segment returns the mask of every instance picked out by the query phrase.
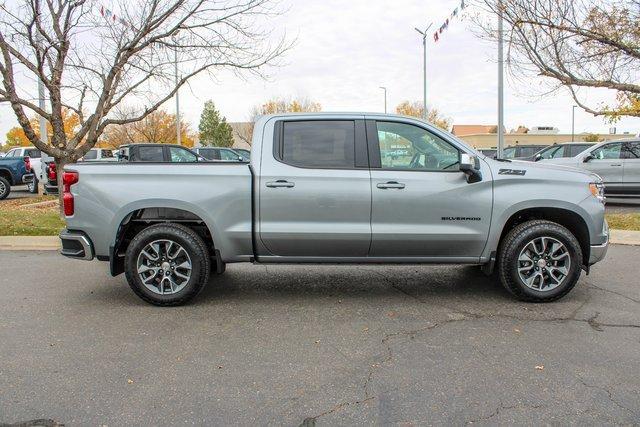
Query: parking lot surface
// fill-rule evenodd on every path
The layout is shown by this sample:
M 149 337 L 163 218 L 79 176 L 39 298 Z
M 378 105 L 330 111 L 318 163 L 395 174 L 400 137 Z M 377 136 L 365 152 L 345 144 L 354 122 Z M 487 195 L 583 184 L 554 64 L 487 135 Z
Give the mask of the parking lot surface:
M 562 300 L 551 304 L 522 304 L 472 266 L 286 266 L 230 265 L 224 276 L 216 277 L 191 306 L 161 309 L 141 302 L 129 289 L 123 276 L 110 278 L 106 263 L 71 261 L 51 252 L 0 252 L 0 424 L 45 418 L 69 425 L 268 425 L 330 425 L 373 424 L 393 425 L 468 424 L 564 424 L 581 425 L 638 424 L 640 420 L 640 314 L 639 247 L 612 246 L 607 259 L 581 278 L 575 290 Z

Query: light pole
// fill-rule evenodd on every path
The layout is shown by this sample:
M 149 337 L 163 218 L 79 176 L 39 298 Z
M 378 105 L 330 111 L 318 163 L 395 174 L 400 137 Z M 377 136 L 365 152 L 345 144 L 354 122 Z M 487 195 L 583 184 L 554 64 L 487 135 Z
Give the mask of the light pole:
M 423 119 L 426 120 L 427 118 L 427 75 L 426 68 L 427 64 L 426 49 L 426 40 L 428 31 L 432 25 L 431 22 L 424 31 L 417 28 L 414 29 L 422 35 L 423 47 Z
M 380 86 L 382 87 L 378 87 L 384 91 L 384 112 L 386 115 L 387 111 L 387 89 L 388 88 Z
M 572 108 L 572 123 L 571 142 L 574 142 L 575 130 L 575 109 L 577 106 L 578 105 L 573 105 Z
M 180 30 L 176 30 L 172 35 L 172 38 L 174 42 L 174 55 L 175 77 L 175 82 L 176 90 L 175 94 L 176 104 L 176 130 L 177 144 L 181 146 L 181 131 L 180 118 L 179 99 L 178 80 L 179 82 L 178 67 L 178 52 L 177 45 L 175 41 L 177 35 Z
M 503 11 L 502 0 L 498 1 L 498 128 L 497 133 L 498 137 L 497 152 L 497 158 L 502 158 L 504 153 L 504 136 L 503 132 L 504 126 L 504 98 L 503 75 L 504 56 L 503 49 Z

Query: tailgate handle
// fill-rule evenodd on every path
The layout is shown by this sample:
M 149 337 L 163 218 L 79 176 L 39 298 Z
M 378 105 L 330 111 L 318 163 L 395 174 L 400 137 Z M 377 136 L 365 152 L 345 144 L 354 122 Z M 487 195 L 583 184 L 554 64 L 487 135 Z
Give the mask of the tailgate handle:
M 277 188 L 282 187 L 287 188 L 291 188 L 295 186 L 295 183 L 284 180 L 279 180 L 275 181 L 271 181 L 266 183 L 266 187 L 273 188 Z
M 384 189 L 401 189 L 405 188 L 405 184 L 403 183 L 399 183 L 396 181 L 388 181 L 390 182 L 383 183 L 379 183 L 377 184 L 377 188 Z

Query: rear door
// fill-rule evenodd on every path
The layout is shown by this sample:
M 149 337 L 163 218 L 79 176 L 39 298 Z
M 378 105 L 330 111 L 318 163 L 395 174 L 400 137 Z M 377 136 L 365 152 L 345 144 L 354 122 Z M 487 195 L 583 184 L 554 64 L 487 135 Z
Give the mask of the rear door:
M 371 210 L 370 174 L 368 168 L 364 122 L 361 117 L 350 119 L 335 119 L 299 120 L 283 119 L 275 121 L 273 148 L 269 143 L 270 137 L 266 137 L 263 144 L 259 184 L 259 226 L 260 240 L 270 254 L 282 257 L 365 257 L 369 250 L 371 235 L 370 216 Z
M 624 164 L 623 166 L 623 157 L 622 142 L 611 142 L 603 145 L 595 149 L 590 152 L 592 158 L 588 161 L 581 164 L 584 168 L 597 174 L 602 178 L 605 185 L 605 192 L 609 195 L 619 194 L 622 189 Z
M 637 196 L 640 195 L 640 141 L 630 141 L 624 143 L 623 147 L 624 155 L 623 154 L 624 160 L 623 189 L 625 195 Z
M 420 124 L 386 119 L 382 121 L 367 120 L 367 134 L 370 150 L 372 202 L 372 241 L 370 257 L 422 257 L 466 261 L 477 260 L 485 246 L 491 221 L 492 201 L 492 178 L 487 166 L 482 162 L 483 181 L 468 184 L 465 174 L 459 171 L 460 148 Z

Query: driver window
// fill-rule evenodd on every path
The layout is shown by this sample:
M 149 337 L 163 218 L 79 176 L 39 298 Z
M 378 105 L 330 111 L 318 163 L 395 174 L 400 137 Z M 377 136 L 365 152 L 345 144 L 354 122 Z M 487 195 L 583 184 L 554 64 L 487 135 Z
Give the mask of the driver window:
M 596 159 L 621 159 L 621 151 L 622 143 L 614 143 L 612 144 L 608 144 L 601 147 L 597 149 L 592 152 L 592 156 Z
M 381 165 L 383 169 L 394 169 L 436 171 L 459 171 L 459 151 L 452 145 L 435 135 L 419 127 L 405 123 L 391 122 L 377 122 L 377 129 L 381 159 Z

